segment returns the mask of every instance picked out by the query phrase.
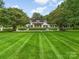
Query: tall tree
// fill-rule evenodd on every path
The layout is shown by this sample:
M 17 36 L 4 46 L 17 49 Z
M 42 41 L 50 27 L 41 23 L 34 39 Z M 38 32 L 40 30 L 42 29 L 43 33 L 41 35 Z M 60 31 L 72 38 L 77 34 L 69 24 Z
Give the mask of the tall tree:
M 77 24 L 78 26 L 79 24 L 79 0 L 66 0 L 53 11 L 48 15 L 48 20 L 52 23 L 54 23 L 58 25 L 61 31 L 62 29 L 63 31 L 63 26 L 67 26 L 68 23 L 75 28 Z
M 48 15 L 48 21 L 49 19 L 50 23 L 57 24 L 59 28 L 59 30 L 64 30 L 65 25 L 66 27 L 67 22 L 66 17 L 66 13 L 63 13 L 67 10 L 64 9 L 64 4 L 63 3 L 60 5 L 53 11 Z
M 43 18 L 43 16 L 39 13 L 35 13 L 37 12 L 33 13 L 32 19 L 35 20 L 42 20 Z
M 0 0 L 0 8 L 4 7 L 4 1 L 2 0 Z
M 8 21 L 9 23 L 8 19 L 9 20 L 8 14 L 8 10 L 5 8 L 0 8 L 0 28 L 2 32 L 4 26 L 8 25 Z
M 28 21 L 28 15 L 27 17 L 26 13 L 24 13 L 21 9 L 15 8 L 8 8 L 8 13 L 9 11 L 8 15 L 9 14 L 10 21 L 9 19 L 10 24 L 13 28 L 13 31 L 17 31 L 15 30 L 19 27 L 17 26 L 22 26 L 26 24 Z
M 79 26 L 78 22 L 79 24 L 79 0 L 66 0 L 64 4 L 65 6 L 65 8 L 66 10 L 71 12 L 70 17 L 69 15 L 68 20 L 71 24 L 72 25 L 73 25 L 73 28 L 76 28 L 76 26 Z M 71 23 L 71 22 L 72 22 L 73 23 Z

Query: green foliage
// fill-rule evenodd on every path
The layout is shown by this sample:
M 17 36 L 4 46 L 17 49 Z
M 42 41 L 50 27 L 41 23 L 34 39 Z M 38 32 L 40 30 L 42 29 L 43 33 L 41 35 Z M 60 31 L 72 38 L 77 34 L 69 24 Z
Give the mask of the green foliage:
M 4 26 L 8 26 L 9 25 L 13 27 L 14 29 L 15 31 L 17 27 L 18 26 L 23 26 L 27 23 L 29 18 L 27 16 L 22 10 L 15 8 L 0 8 L 0 25 Z
M 67 0 L 64 2 L 65 8 L 68 12 L 69 10 L 71 14 L 70 13 L 70 17 L 68 17 L 68 20 L 71 25 L 73 25 L 74 28 L 76 28 L 76 26 L 79 26 L 79 0 Z M 69 15 L 68 14 L 68 16 L 69 16 Z
M 4 7 L 4 3 L 3 0 L 0 0 L 0 8 Z
M 72 23 L 74 28 L 76 24 L 78 27 L 79 25 L 79 0 L 66 0 L 62 3 L 60 4 L 62 5 L 60 5 L 53 11 L 47 16 L 46 16 L 49 22 L 49 23 L 56 24 L 60 27 L 67 26 L 68 24 L 72 25 Z
M 28 19 L 29 19 L 27 15 L 26 16 L 26 12 L 25 14 L 21 9 L 15 8 L 3 8 L 4 4 L 3 0 L 0 0 L 0 25 L 3 26 L 12 26 L 14 31 L 15 29 L 16 31 L 17 26 L 24 26 L 27 22 L 28 24 Z
M 15 24 L 16 25 L 23 25 L 27 23 L 28 18 L 26 14 L 21 10 L 16 8 L 8 8 L 10 18 L 12 26 L 13 25 Z
M 43 16 L 39 13 L 33 13 L 32 19 L 35 20 L 43 20 Z
M 26 14 L 21 10 L 16 8 L 8 8 L 8 12 L 10 13 L 8 13 L 10 20 L 9 21 L 11 26 L 15 27 L 15 30 L 17 26 L 23 26 L 28 22 L 28 18 Z
M 9 22 L 8 11 L 6 8 L 0 8 L 0 25 L 5 26 L 6 24 L 7 26 Z

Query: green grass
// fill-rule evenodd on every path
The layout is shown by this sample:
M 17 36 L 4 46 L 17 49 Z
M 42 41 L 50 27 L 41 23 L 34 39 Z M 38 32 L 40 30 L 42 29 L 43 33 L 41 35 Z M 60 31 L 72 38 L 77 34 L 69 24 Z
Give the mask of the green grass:
M 4 32 L 0 33 L 0 59 L 79 59 L 79 32 L 26 32 L 22 33 L 12 32 Z

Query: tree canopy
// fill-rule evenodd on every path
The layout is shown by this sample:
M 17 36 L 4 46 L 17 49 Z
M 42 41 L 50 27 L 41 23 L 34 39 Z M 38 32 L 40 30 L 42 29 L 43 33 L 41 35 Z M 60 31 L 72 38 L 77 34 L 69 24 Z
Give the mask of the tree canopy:
M 8 12 L 10 12 L 8 14 L 10 19 L 9 22 L 11 23 L 9 23 L 12 27 L 13 25 L 13 29 L 16 30 L 16 27 L 20 25 L 21 26 L 25 25 L 28 21 L 29 18 L 28 17 L 21 9 L 15 8 L 8 8 Z
M 79 0 L 65 0 L 64 2 L 60 4 L 57 8 L 48 15 L 46 16 L 49 22 L 53 24 L 53 23 L 58 25 L 60 27 L 66 26 L 69 22 L 72 26 L 72 23 L 74 28 L 75 25 L 79 25 L 78 21 L 79 23 Z
M 27 15 L 26 16 L 26 12 L 25 14 L 21 9 L 15 8 L 0 8 L 0 25 L 3 26 L 12 26 L 14 31 L 16 30 L 17 26 L 23 26 L 28 23 L 28 19 L 29 19 Z
M 4 7 L 4 1 L 2 0 L 0 0 L 0 8 Z
M 37 12 L 33 13 L 32 19 L 35 20 L 43 20 L 43 16 L 39 13 L 35 13 Z

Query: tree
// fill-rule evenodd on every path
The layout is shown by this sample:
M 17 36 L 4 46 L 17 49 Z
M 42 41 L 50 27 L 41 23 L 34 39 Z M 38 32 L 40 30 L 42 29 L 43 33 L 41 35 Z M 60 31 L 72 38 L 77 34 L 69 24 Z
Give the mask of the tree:
M 67 12 L 66 11 L 64 7 L 64 3 L 63 3 L 60 5 L 53 11 L 48 15 L 48 20 L 51 21 L 49 22 L 53 24 L 57 24 L 57 25 L 60 31 L 62 30 L 66 30 L 63 28 L 67 25 L 67 21 L 66 18 L 67 20 L 66 14 L 68 14 L 63 12 Z
M 33 13 L 32 19 L 35 20 L 43 20 L 43 16 L 39 13 Z
M 78 21 L 79 23 L 79 0 L 66 0 L 58 6 L 55 10 L 50 13 L 47 17 L 51 24 L 52 23 L 57 24 L 60 30 L 63 30 L 63 27 L 67 26 L 68 24 L 73 25 L 74 29 L 76 26 L 77 25 L 79 25 Z
M 8 12 L 6 8 L 0 8 L 0 27 L 1 31 L 3 31 L 3 27 L 7 25 L 8 25 L 9 20 L 8 16 Z
M 20 9 L 16 8 L 8 8 L 8 12 L 10 12 L 8 14 L 10 19 L 9 22 L 9 24 L 13 27 L 13 31 L 17 31 L 15 30 L 19 27 L 17 26 L 23 26 L 28 22 L 28 18 L 26 14 Z
M 71 12 L 70 16 L 68 18 L 69 23 L 71 23 L 71 25 L 73 25 L 73 29 L 76 28 L 76 26 L 79 26 L 78 22 L 79 23 L 79 0 L 67 0 L 64 2 L 65 8 L 66 10 Z M 71 22 L 72 22 L 72 23 Z
M 3 0 L 0 0 L 0 8 L 4 7 L 4 3 Z

